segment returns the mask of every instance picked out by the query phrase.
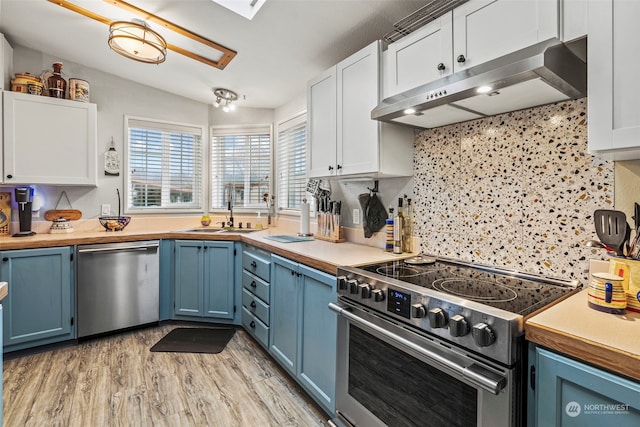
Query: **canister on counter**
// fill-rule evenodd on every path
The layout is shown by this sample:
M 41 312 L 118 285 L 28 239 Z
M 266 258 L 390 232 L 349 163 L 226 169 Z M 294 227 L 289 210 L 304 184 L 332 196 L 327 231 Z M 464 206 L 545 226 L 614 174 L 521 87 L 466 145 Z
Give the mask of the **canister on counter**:
M 10 233 L 11 213 L 11 192 L 0 192 L 0 235 L 7 235 Z

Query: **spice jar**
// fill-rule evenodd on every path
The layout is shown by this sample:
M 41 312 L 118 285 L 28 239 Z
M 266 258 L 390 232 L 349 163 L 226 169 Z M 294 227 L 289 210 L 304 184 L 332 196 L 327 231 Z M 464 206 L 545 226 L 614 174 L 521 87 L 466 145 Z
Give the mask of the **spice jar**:
M 59 62 L 53 63 L 53 73 L 47 80 L 47 85 L 49 96 L 57 98 L 65 99 L 66 95 L 66 91 L 67 83 L 65 79 L 61 75 L 62 66 L 63 64 Z

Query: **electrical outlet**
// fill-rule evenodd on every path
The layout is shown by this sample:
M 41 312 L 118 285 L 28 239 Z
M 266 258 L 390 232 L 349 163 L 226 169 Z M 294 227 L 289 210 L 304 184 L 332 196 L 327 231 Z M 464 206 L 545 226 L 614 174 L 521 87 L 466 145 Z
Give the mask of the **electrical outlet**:
M 111 211 L 110 204 L 102 204 L 101 207 L 101 215 L 104 216 L 109 216 Z
M 356 225 L 360 224 L 360 210 L 356 208 L 354 208 L 353 211 L 353 224 Z

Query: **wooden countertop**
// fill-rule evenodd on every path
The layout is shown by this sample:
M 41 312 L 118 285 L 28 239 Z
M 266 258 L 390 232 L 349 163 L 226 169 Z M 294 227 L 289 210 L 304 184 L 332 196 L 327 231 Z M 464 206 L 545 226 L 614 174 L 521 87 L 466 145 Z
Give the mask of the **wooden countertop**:
M 621 375 L 640 381 L 640 314 L 628 311 L 625 315 L 615 315 L 591 309 L 587 304 L 587 291 L 586 289 L 528 319 L 525 323 L 525 333 L 526 339 L 561 353 L 566 354 Z
M 66 234 L 58 234 L 42 233 L 27 237 L 16 237 L 6 236 L 0 237 L 0 250 L 26 249 L 91 244 L 134 241 L 158 239 L 175 239 L 241 241 L 269 251 L 334 275 L 338 266 L 348 265 L 353 266 L 405 258 L 416 254 L 395 255 L 379 248 L 346 242 L 342 243 L 334 243 L 318 240 L 289 243 L 280 243 L 263 237 L 271 235 L 292 235 L 296 233 L 289 230 L 276 228 L 270 228 L 265 230 L 248 233 L 204 233 L 180 231 L 154 230 L 139 231 L 126 229 L 118 232 L 94 231 L 78 231 Z

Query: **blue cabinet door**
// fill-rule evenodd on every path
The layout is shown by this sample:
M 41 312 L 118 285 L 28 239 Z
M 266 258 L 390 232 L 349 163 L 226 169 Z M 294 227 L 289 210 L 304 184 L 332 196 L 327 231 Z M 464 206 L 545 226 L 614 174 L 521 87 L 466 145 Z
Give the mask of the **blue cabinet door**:
M 233 319 L 234 315 L 234 242 L 206 242 L 204 246 L 205 262 L 205 268 L 204 299 L 205 303 L 204 312 L 204 317 L 210 317 L 226 319 Z
M 4 323 L 3 334 L 4 351 L 11 351 L 34 346 L 52 343 L 74 338 L 75 332 L 72 316 L 72 268 L 71 247 L 6 251 L 0 253 L 2 261 L 0 265 L 0 280 L 8 282 L 9 286 L 8 296 L 3 300 L 4 312 L 3 319 Z
M 617 426 L 615 427 L 640 427 L 640 383 L 618 376 L 540 348 L 536 348 L 535 404 L 537 426 L 588 427 Z
M 269 351 L 277 361 L 295 377 L 297 369 L 298 323 L 300 306 L 299 301 L 298 271 L 298 264 L 276 255 L 272 255 L 270 310 L 270 326 L 271 330 Z
M 328 413 L 333 415 L 335 411 L 334 399 L 335 395 L 337 321 L 337 314 L 329 309 L 328 304 L 336 301 L 336 277 L 301 265 L 299 268 L 302 294 L 301 305 L 300 347 L 298 377 L 303 386 Z
M 177 240 L 175 243 L 175 302 L 174 314 L 179 315 L 199 317 L 203 317 L 203 280 L 204 270 L 203 265 L 203 249 L 204 243 L 201 241 Z

